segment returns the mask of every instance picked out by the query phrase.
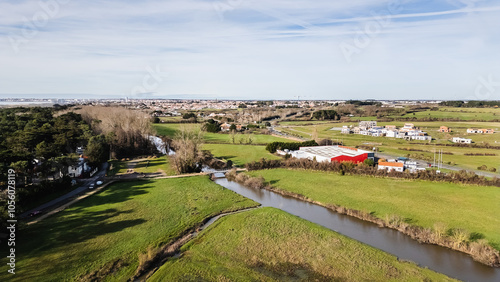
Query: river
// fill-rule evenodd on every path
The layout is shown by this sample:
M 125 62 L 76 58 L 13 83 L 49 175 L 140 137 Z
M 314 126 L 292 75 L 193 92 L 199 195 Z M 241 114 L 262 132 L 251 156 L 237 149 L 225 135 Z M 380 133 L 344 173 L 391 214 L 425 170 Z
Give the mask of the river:
M 421 244 L 407 236 L 395 230 L 387 228 L 382 228 L 373 223 L 364 221 L 347 215 L 342 215 L 320 206 L 265 190 L 247 188 L 235 182 L 229 181 L 225 178 L 213 180 L 218 184 L 241 195 L 253 200 L 265 206 L 277 208 L 312 222 L 316 223 L 341 234 L 394 255 L 403 260 L 410 260 L 422 266 L 447 275 L 451 277 L 465 281 L 500 281 L 500 269 L 490 267 L 474 261 L 466 254 L 435 245 Z

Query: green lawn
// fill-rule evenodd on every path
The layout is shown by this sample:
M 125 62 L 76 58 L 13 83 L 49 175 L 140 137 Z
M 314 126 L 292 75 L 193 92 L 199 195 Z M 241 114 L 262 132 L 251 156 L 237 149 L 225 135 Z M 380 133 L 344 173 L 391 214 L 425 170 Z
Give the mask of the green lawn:
M 254 161 L 258 161 L 262 158 L 271 159 L 280 159 L 280 157 L 272 154 L 265 150 L 265 146 L 253 145 L 243 145 L 221 144 L 204 144 L 202 148 L 204 150 L 208 150 L 216 157 L 221 159 L 230 160 L 237 166 L 242 166 L 247 163 Z
M 34 225 L 18 230 L 16 276 L 7 273 L 6 258 L 1 259 L 1 268 L 0 281 L 74 281 L 89 273 L 103 269 L 115 262 L 123 266 L 106 279 L 113 281 L 125 281 L 134 274 L 138 264 L 138 253 L 144 253 L 149 246 L 158 246 L 169 242 L 188 229 L 192 228 L 205 219 L 225 211 L 232 211 L 258 204 L 219 186 L 212 182 L 206 177 L 182 178 L 116 183 L 99 193 L 77 203 L 69 208 Z
M 397 215 L 407 219 L 410 224 L 426 227 L 431 227 L 438 222 L 447 224 L 448 228 L 463 228 L 471 232 L 481 234 L 496 248 L 500 250 L 500 188 L 494 187 L 465 185 L 437 182 L 404 180 L 387 178 L 376 178 L 365 176 L 343 176 L 333 173 L 298 170 L 275 169 L 250 172 L 254 176 L 263 176 L 267 182 L 281 189 L 304 195 L 314 200 L 327 204 L 333 204 L 370 213 L 382 219 L 389 215 Z
M 112 168 L 108 173 L 108 175 L 113 175 L 126 173 L 129 168 L 130 167 L 134 169 L 134 172 L 141 173 L 147 173 L 164 172 L 168 175 L 175 175 L 177 174 L 175 170 L 171 165 L 168 156 L 162 156 L 160 157 L 148 157 L 138 162 L 134 159 L 127 161 L 115 160 L 111 161 Z M 135 163 L 135 165 L 132 164 Z
M 396 257 L 348 238 L 318 225 L 273 208 L 262 208 L 255 210 L 229 216 L 222 218 L 189 243 L 182 248 L 183 253 L 180 258 L 170 260 L 165 264 L 152 276 L 151 281 L 453 281 L 444 275 L 419 267 L 412 263 L 398 261 Z

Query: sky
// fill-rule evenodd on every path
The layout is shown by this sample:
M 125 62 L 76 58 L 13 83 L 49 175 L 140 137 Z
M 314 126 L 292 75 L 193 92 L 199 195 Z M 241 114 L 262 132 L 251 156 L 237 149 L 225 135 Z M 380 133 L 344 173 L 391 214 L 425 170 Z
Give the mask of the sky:
M 411 0 L 391 1 L 369 0 L 331 1 L 317 0 L 165 0 L 161 1 L 47 0 L 1 0 L 0 5 L 0 98 L 111 98 L 262 99 L 311 99 L 332 100 L 365 99 L 500 100 L 500 0 Z

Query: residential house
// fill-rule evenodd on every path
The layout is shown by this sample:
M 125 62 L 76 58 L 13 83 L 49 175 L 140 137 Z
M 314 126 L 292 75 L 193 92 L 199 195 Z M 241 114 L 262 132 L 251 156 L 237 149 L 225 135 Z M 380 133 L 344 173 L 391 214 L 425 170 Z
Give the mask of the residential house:
M 448 127 L 444 126 L 440 126 L 440 129 L 438 131 L 443 133 L 447 133 L 451 132 L 451 129 Z
M 231 125 L 227 123 L 222 124 L 220 127 L 222 132 L 223 131 L 229 131 L 230 129 L 230 127 Z
M 351 128 L 350 128 L 347 126 L 343 126 L 341 130 L 341 133 L 344 134 L 351 134 L 352 132 Z
M 408 131 L 415 130 L 415 128 L 414 124 L 410 123 L 405 123 L 405 125 L 399 130 L 402 131 Z
M 366 129 L 371 128 L 377 126 L 377 121 L 363 121 L 359 122 L 359 124 L 360 129 L 361 128 L 365 128 Z
M 393 171 L 403 172 L 404 170 L 404 163 L 398 162 L 379 162 L 378 165 L 378 169 L 381 170 L 387 170 L 388 172 Z

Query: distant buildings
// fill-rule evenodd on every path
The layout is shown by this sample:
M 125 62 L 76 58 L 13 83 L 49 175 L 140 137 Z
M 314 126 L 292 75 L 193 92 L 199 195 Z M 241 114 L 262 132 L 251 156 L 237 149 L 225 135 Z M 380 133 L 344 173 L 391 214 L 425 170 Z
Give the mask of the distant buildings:
M 357 127 L 352 128 L 347 126 L 343 126 L 340 133 L 347 134 L 352 134 L 350 133 L 365 135 L 365 136 L 380 137 L 401 138 L 407 140 L 416 140 L 429 141 L 433 139 L 428 134 L 418 129 L 411 123 L 406 123 L 403 127 L 399 129 L 394 125 L 378 126 L 376 121 L 361 121 Z
M 494 130 L 492 129 L 481 129 L 469 128 L 468 130 L 467 128 L 467 133 L 482 134 L 493 134 L 494 132 Z

